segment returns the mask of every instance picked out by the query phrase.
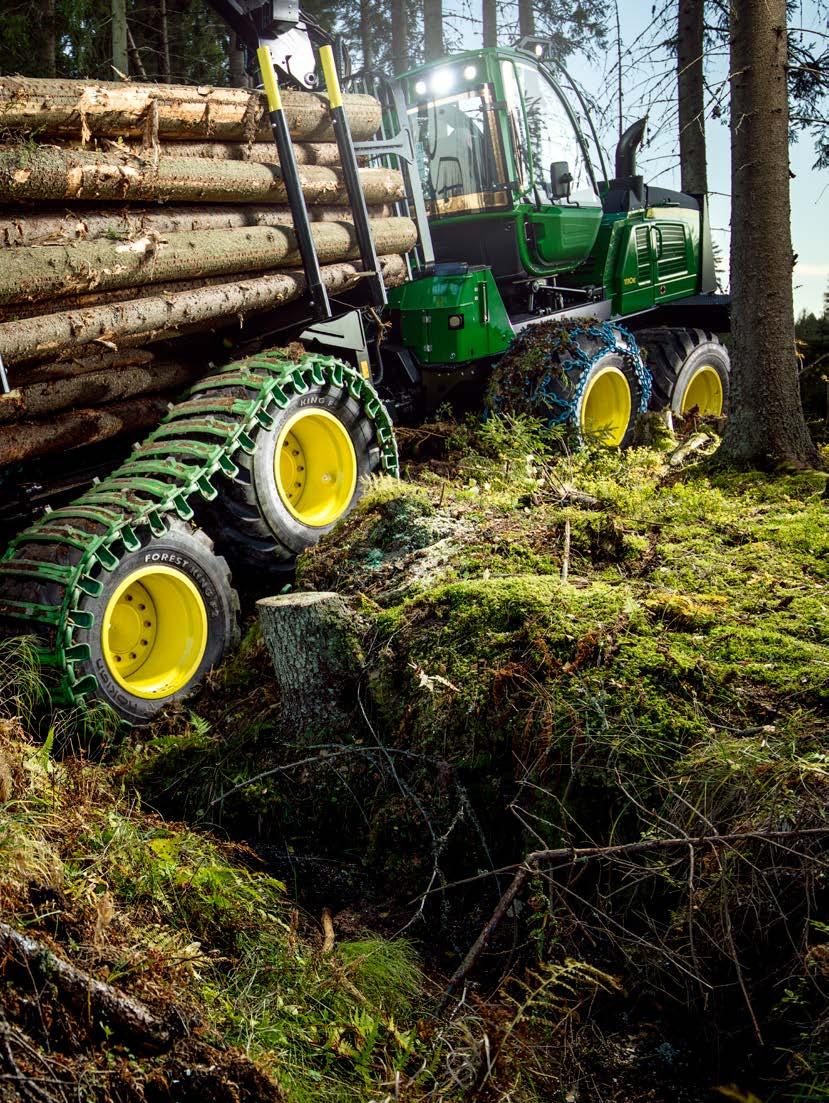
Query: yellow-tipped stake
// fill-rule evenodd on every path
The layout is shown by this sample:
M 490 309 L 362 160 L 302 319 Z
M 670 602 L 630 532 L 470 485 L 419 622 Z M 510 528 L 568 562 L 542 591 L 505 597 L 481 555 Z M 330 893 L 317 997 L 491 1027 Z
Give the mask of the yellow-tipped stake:
M 260 46 L 257 51 L 257 57 L 270 113 L 281 112 L 283 108 L 276 73 L 268 47 Z
M 328 45 L 323 45 L 320 50 L 320 59 L 329 99 L 331 109 L 343 108 L 343 100 L 332 47 Z
M 316 319 L 327 319 L 332 317 L 327 292 L 322 279 L 319 261 L 311 233 L 310 224 L 291 138 L 281 99 L 277 75 L 269 49 L 261 45 L 257 50 L 257 57 L 269 108 L 269 120 L 279 156 L 281 174 L 285 187 L 305 276 L 312 312 Z
M 320 48 L 319 54 L 329 100 L 331 119 L 340 156 L 341 169 L 348 196 L 363 268 L 366 273 L 371 305 L 379 310 L 387 305 L 386 291 L 370 230 L 367 210 L 350 129 L 343 105 L 343 98 L 332 48 L 329 44 Z

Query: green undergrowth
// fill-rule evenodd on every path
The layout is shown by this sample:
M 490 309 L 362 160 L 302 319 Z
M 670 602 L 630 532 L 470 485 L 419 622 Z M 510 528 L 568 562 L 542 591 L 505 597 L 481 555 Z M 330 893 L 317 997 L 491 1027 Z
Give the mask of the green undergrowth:
M 364 617 L 366 667 L 355 691 L 352 733 L 285 731 L 270 661 L 256 630 L 191 710 L 168 714 L 129 751 L 127 774 L 160 807 L 256 840 L 286 856 L 279 868 L 296 877 L 303 855 L 332 872 L 326 890 L 349 906 L 366 894 L 429 945 L 431 958 L 449 970 L 477 934 L 505 884 L 484 875 L 538 849 L 754 832 L 804 832 L 786 843 L 757 840 L 681 853 L 656 849 L 623 865 L 601 860 L 585 865 L 575 892 L 561 873 L 540 881 L 518 920 L 496 939 L 482 969 L 501 970 L 505 960 L 559 961 L 569 953 L 621 977 L 644 1000 L 664 1001 L 693 1025 L 678 1028 L 684 1044 L 719 1037 L 722 1068 L 763 1098 L 818 1100 L 820 1093 L 794 1095 L 796 1076 L 817 1078 L 825 1031 L 827 885 L 820 831 L 829 817 L 829 539 L 825 473 L 731 474 L 700 463 L 679 470 L 668 463 L 670 441 L 625 452 L 562 452 L 527 418 L 443 424 L 402 432 L 404 482 L 374 481 L 352 515 L 299 560 L 298 587 L 342 593 Z M 594 1036 L 591 1054 L 608 1099 L 640 1097 Z M 516 1100 L 547 1099 L 542 1077 L 505 1062 L 500 1088 Z M 764 1057 L 743 1061 L 760 1033 Z
M 374 479 L 353 514 L 299 560 L 297 587 L 340 593 L 360 616 L 365 667 L 351 691 L 352 724 L 297 731 L 279 693 L 257 623 L 196 699 L 168 710 L 147 730 L 132 732 L 109 767 L 52 760 L 15 728 L 3 743 L 25 785 L 3 808 L 7 908 L 12 915 L 155 1006 L 167 1001 L 200 1018 L 203 1043 L 250 1061 L 289 1100 L 448 1099 L 709 1103 L 713 1085 L 735 1084 L 736 1098 L 813 1103 L 826 1098 L 829 887 L 822 830 L 829 821 L 829 537 L 825 473 L 731 474 L 701 463 L 673 469 L 666 440 L 657 447 L 568 453 L 527 418 L 441 424 L 402 432 L 404 480 Z M 522 856 L 534 850 L 644 845 L 623 857 L 560 858 L 540 867 L 492 935 L 464 990 L 437 1020 L 424 974 L 449 975 L 484 926 Z M 94 731 L 104 749 L 114 746 L 111 718 L 95 713 L 52 718 L 50 740 L 67 746 Z M 28 716 L 41 692 L 24 643 L 15 655 L 0 656 L 0 671 L 22 669 L 6 714 Z M 324 907 L 335 913 L 335 947 L 324 947 L 318 921 Z M 730 843 L 663 843 L 719 835 L 738 836 Z
M 189 1100 L 179 1078 L 192 1075 L 198 1097 L 247 1103 L 283 1099 L 290 1103 L 350 1101 L 378 1095 L 384 1082 L 421 1064 L 423 1026 L 416 1029 L 431 1000 L 417 955 L 408 941 L 379 937 L 352 924 L 341 930 L 335 917 L 331 944 L 324 942 L 318 918 L 298 909 L 280 880 L 266 872 L 252 851 L 151 813 L 111 767 L 53 754 L 54 731 L 44 744 L 27 736 L 29 709 L 39 694 L 33 659 L 23 642 L 0 652 L 0 683 L 4 704 L 0 721 L 0 914 L 3 922 L 37 939 L 63 959 L 144 1004 L 154 1016 L 176 1023 L 173 1044 L 146 1053 L 107 1021 L 89 1022 L 82 1006 L 59 986 L 31 992 L 5 969 L 0 979 L 0 1014 L 18 1066 L 25 1075 L 49 1076 L 76 1091 L 78 1100 Z M 26 1012 L 35 996 L 40 1003 L 39 1019 Z

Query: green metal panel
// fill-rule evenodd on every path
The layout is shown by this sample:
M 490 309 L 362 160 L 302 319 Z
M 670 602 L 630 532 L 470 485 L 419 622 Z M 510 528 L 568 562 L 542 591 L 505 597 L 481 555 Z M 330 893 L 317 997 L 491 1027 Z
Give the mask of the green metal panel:
M 514 334 L 505 306 L 491 272 L 487 269 L 474 269 L 462 274 L 438 274 L 420 278 L 389 291 L 389 308 L 399 313 L 401 339 L 422 365 L 460 364 L 499 355 L 507 348 Z

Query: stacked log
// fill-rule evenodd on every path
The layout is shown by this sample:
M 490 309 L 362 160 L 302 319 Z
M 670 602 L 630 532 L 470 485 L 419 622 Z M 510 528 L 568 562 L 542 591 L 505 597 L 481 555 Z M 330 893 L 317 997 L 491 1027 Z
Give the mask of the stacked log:
M 0 354 L 13 391 L 0 397 L 0 466 L 146 428 L 162 417 L 167 401 L 205 371 L 205 358 L 188 355 L 192 336 L 243 328 L 249 317 L 301 299 L 306 290 L 281 168 L 267 120 L 267 105 L 261 93 L 247 90 L 0 77 Z M 283 98 L 324 281 L 335 295 L 352 290 L 361 278 L 359 252 L 325 96 L 285 90 Z M 360 167 L 360 179 L 369 210 L 373 238 L 385 279 L 391 286 L 406 278 L 404 254 L 415 245 L 415 224 L 394 214 L 403 191 L 400 174 L 385 168 Z M 345 96 L 345 108 L 356 140 L 368 139 L 380 126 L 380 105 L 371 96 Z

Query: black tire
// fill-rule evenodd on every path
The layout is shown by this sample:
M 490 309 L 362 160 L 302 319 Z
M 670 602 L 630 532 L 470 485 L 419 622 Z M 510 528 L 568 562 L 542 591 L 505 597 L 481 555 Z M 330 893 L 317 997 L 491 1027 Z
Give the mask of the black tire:
M 381 469 L 381 452 L 374 421 L 346 387 L 330 382 L 290 398 L 287 405 L 275 413 L 273 426 L 253 430 L 254 448 L 251 454 L 240 451 L 233 457 L 239 469 L 235 477 L 224 476 L 216 479 L 217 498 L 194 503 L 199 521 L 211 534 L 219 551 L 229 559 L 237 574 L 254 572 L 258 584 L 269 577 L 292 570 L 297 555 L 316 542 L 353 508 L 361 494 L 364 480 Z M 352 443 L 356 468 L 353 493 L 342 503 L 342 509 L 329 524 L 306 524 L 292 512 L 280 491 L 275 474 L 275 460 L 277 445 L 287 425 L 300 414 L 307 415 L 318 411 L 335 420 Z
M 639 331 L 635 336 L 646 355 L 648 365 L 653 377 L 653 391 L 651 407 L 658 410 L 670 409 L 676 416 L 686 416 L 695 408 L 704 416 L 724 417 L 728 414 L 730 394 L 730 359 L 727 351 L 715 334 L 699 329 L 666 328 Z M 688 389 L 695 380 L 702 401 L 700 406 L 693 402 L 694 392 Z M 711 371 L 707 377 L 709 386 L 702 386 L 706 379 L 705 368 Z
M 94 675 L 97 681 L 96 697 L 108 704 L 125 719 L 135 724 L 148 723 L 162 706 L 188 696 L 201 684 L 210 669 L 219 664 L 225 654 L 239 639 L 239 603 L 226 561 L 214 554 L 209 536 L 174 518 L 164 536 L 153 537 L 148 529 L 137 532 L 142 547 L 125 554 L 112 572 L 98 571 L 103 591 L 95 597 L 84 595 L 78 609 L 94 614 L 92 627 L 75 629 L 74 642 L 89 645 L 89 658 L 76 663 L 76 678 Z M 113 630 L 114 609 L 120 604 L 116 596 L 120 590 L 128 596 L 137 582 L 149 592 L 163 578 L 168 594 L 185 593 L 195 610 L 200 604 L 204 611 L 203 648 L 197 631 L 195 640 L 178 616 L 181 604 L 173 603 L 167 615 L 167 629 L 161 607 L 156 612 L 157 623 L 143 621 L 153 630 L 153 641 L 139 640 L 148 646 L 147 657 L 129 680 L 137 687 L 157 646 L 167 645 L 180 653 L 179 677 L 171 677 L 159 663 L 144 680 L 144 688 L 139 694 L 128 689 L 115 673 L 112 646 L 108 656 L 105 632 Z M 175 686 L 172 692 L 164 693 L 165 684 Z M 152 613 L 139 614 L 137 610 L 128 614 L 135 618 Z
M 631 443 L 637 416 L 646 410 L 650 392 L 650 378 L 634 339 L 624 328 L 606 323 L 587 320 L 583 322 L 550 322 L 531 326 L 519 335 L 495 367 L 489 386 L 488 407 L 496 413 L 521 413 L 544 419 L 550 426 L 568 424 L 579 443 L 602 443 L 623 448 Z M 609 406 L 602 402 L 596 388 L 599 378 L 608 392 Z M 602 421 L 604 408 L 612 410 L 615 420 Z

